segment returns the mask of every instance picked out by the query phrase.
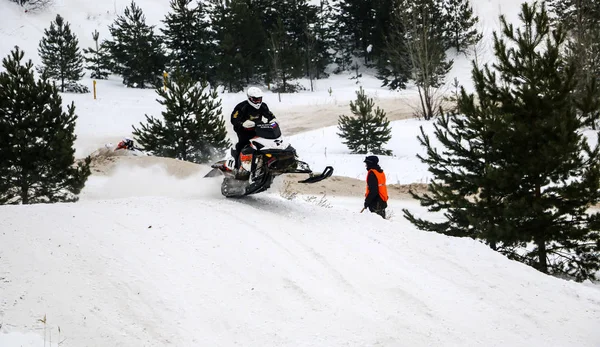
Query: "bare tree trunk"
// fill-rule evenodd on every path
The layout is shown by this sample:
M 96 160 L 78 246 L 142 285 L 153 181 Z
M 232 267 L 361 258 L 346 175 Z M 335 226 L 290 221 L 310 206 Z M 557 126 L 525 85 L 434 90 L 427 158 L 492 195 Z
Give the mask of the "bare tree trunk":
M 21 203 L 24 204 L 29 204 L 29 190 L 30 186 L 28 180 L 28 175 L 26 171 L 22 171 L 21 173 L 20 182 L 20 191 Z
M 538 262 L 537 266 L 538 270 L 544 273 L 548 273 L 547 253 L 546 244 L 546 239 L 543 230 L 538 230 L 538 234 L 536 238 L 535 237 L 535 242 L 538 248 L 537 251 L 538 258 Z M 539 184 L 536 184 L 535 189 L 535 196 L 536 200 L 541 200 L 541 188 Z

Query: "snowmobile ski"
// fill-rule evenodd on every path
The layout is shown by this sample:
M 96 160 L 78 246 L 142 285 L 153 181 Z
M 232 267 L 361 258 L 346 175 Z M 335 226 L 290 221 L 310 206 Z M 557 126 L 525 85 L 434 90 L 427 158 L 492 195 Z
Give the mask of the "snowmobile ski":
M 310 184 L 319 182 L 333 175 L 333 167 L 329 166 L 327 166 L 324 171 L 320 174 L 312 175 L 308 178 L 304 180 L 298 181 L 298 183 L 305 183 Z

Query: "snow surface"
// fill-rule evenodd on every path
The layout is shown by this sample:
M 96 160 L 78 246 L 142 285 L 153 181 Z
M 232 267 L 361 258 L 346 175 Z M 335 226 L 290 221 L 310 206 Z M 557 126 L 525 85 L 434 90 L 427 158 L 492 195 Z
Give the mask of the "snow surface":
M 60 325 L 67 346 L 234 346 L 443 346 L 598 346 L 599 338 L 600 296 L 597 288 L 546 276 L 520 263 L 510 261 L 477 242 L 417 231 L 400 217 L 388 222 L 372 214 L 357 214 L 355 202 L 333 198 L 328 209 L 301 200 L 289 201 L 269 194 L 236 201 L 219 197 L 218 182 L 200 182 L 197 186 L 178 198 L 132 196 L 110 199 L 86 199 L 76 204 L 1 207 L 0 217 L 3 221 L 2 243 L 2 318 L 6 332 L 41 328 L 35 319 L 47 315 L 51 330 Z M 404 206 L 414 208 L 412 203 L 393 201 L 390 207 L 397 211 Z
M 361 211 L 362 199 L 340 196 L 282 198 L 276 184 L 270 192 L 243 199 L 224 199 L 219 192 L 220 180 L 198 177 L 176 178 L 160 167 L 136 168 L 121 166 L 113 176 L 92 176 L 76 204 L 0 206 L 0 347 L 27 346 L 106 346 L 585 346 L 600 346 L 600 287 L 590 283 L 576 283 L 547 276 L 519 263 L 509 260 L 478 242 L 418 231 L 401 216 L 403 207 L 424 216 L 426 212 L 411 200 L 390 200 L 389 221 Z M 287 95 L 265 94 L 265 100 L 281 121 L 283 132 L 315 171 L 332 164 L 336 174 L 364 180 L 363 155 L 351 155 L 330 126 L 341 113 L 349 114 L 348 101 L 354 100 L 359 84 L 379 104 L 394 107 L 415 97 L 414 88 L 397 93 L 380 88 L 380 82 L 365 72 L 357 85 L 347 73 L 316 82 L 316 91 Z M 131 127 L 144 120 L 144 114 L 158 116 L 161 110 L 153 90 L 126 89 L 116 76 L 106 81 L 98 81 L 98 96 L 63 94 L 64 102 L 75 102 L 78 113 L 76 151 L 78 158 L 131 134 Z M 24 48 L 27 57 L 38 63 L 37 45 L 50 21 L 59 13 L 70 22 L 84 48 L 92 44 L 91 33 L 96 28 L 106 39 L 108 26 L 130 1 L 57 0 L 48 12 L 26 13 L 12 2 L 0 1 L 0 56 L 5 57 L 15 44 Z M 430 175 L 415 155 L 422 152 L 417 140 L 420 125 L 430 134 L 433 124 L 413 119 L 393 121 L 393 138 L 385 147 L 393 150 L 394 156 L 380 158 L 390 183 L 426 182 Z M 519 10 L 518 0 L 478 0 L 474 4 L 486 34 L 480 60 L 491 61 L 491 31 L 498 27 L 498 12 L 514 20 Z M 150 24 L 158 24 L 168 9 L 167 0 L 139 0 Z M 449 79 L 455 76 L 470 89 L 470 60 L 458 55 Z M 221 94 L 225 118 L 244 94 Z M 305 123 L 310 132 L 285 131 Z

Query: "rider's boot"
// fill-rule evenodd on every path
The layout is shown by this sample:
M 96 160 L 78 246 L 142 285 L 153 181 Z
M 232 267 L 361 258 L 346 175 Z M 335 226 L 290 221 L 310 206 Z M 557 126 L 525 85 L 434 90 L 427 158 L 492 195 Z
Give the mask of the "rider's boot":
M 241 165 L 240 154 L 239 152 L 233 149 L 232 150 L 232 155 L 234 156 L 235 162 L 233 172 L 235 178 L 238 179 L 239 179 L 241 175 L 240 172 L 241 171 L 240 168 Z

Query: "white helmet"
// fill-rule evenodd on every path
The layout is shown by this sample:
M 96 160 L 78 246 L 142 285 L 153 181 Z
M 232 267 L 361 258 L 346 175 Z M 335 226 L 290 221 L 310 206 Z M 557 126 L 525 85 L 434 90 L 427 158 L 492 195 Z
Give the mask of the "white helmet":
M 249 102 L 254 108 L 259 109 L 262 103 L 263 94 L 260 88 L 256 87 L 250 87 L 247 91 L 248 102 Z

